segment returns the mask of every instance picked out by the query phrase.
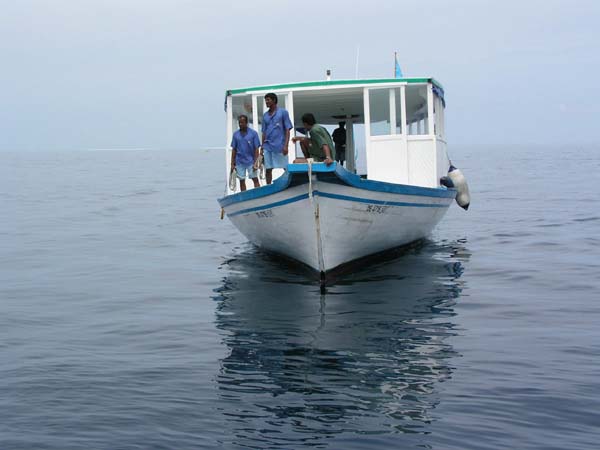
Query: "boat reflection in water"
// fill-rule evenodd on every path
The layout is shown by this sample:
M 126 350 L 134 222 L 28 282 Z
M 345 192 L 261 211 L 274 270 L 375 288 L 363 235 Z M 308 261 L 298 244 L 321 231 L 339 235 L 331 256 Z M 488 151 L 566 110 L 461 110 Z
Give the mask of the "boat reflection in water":
M 449 341 L 457 332 L 453 323 L 453 308 L 464 287 L 460 278 L 468 255 L 462 243 L 426 243 L 420 248 L 411 250 L 396 260 L 375 265 L 345 277 L 323 295 L 311 278 L 292 267 L 282 267 L 282 262 L 250 248 L 222 266 L 226 273 L 223 284 L 214 297 L 218 302 L 216 323 L 230 352 L 222 361 L 217 378 L 220 400 L 218 407 L 231 440 L 222 444 L 229 448 L 293 448 L 304 446 L 339 448 L 398 448 L 400 433 L 403 443 L 424 444 L 432 418 L 431 412 L 439 402 L 438 386 L 452 375 L 452 359 L 458 356 Z

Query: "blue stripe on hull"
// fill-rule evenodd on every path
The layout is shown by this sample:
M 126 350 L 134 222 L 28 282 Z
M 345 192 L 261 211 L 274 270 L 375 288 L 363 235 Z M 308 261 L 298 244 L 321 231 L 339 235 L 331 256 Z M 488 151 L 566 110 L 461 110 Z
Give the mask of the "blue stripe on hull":
M 303 194 L 298 196 L 292 197 L 288 199 L 272 203 L 269 204 L 241 210 L 228 214 L 230 217 L 234 216 L 263 210 L 281 206 L 288 204 L 297 202 L 309 198 L 308 194 Z
M 319 191 L 313 191 L 313 196 L 321 196 L 325 198 L 329 198 L 359 203 L 389 206 L 414 207 L 423 207 L 444 208 L 450 206 L 447 204 L 435 204 L 419 203 L 403 202 L 387 201 L 364 198 L 335 194 L 327 193 Z M 300 201 L 308 198 L 308 194 L 304 194 L 269 204 L 241 210 L 228 214 L 230 217 L 239 215 L 273 208 Z
M 327 193 L 318 191 L 314 191 L 315 195 L 319 195 L 323 197 L 342 200 L 350 201 L 354 202 L 390 206 L 397 206 L 420 207 L 447 207 L 447 204 L 431 204 L 423 203 L 401 202 L 378 200 L 349 196 L 338 194 Z

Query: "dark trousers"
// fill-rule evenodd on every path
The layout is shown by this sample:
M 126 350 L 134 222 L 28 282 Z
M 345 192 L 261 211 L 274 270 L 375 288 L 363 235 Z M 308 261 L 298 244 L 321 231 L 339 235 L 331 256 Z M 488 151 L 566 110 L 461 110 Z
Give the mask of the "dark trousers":
M 335 146 L 335 150 L 336 156 L 335 154 L 335 159 L 337 162 L 344 163 L 345 159 L 345 145 L 343 146 Z

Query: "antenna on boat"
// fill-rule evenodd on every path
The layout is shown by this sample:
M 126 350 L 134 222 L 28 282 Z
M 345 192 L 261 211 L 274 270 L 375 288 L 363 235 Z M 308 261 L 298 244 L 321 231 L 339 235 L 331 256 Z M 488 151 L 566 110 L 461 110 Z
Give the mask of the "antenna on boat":
M 356 50 L 356 56 L 355 75 L 355 79 L 358 79 L 359 65 L 359 52 L 360 48 L 359 45 L 357 45 Z
M 331 81 L 331 70 L 329 69 L 327 69 L 326 74 L 326 79 L 327 81 Z

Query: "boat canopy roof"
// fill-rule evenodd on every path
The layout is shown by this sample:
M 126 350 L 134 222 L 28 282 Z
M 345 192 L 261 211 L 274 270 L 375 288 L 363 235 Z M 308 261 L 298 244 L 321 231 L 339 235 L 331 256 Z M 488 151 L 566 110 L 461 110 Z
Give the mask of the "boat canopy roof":
M 415 114 L 426 106 L 427 93 L 426 86 L 431 82 L 435 94 L 444 102 L 444 93 L 442 85 L 432 78 L 416 78 L 353 79 L 349 80 L 328 80 L 259 86 L 228 90 L 225 95 L 233 97 L 232 108 L 233 117 L 243 114 L 248 114 L 251 110 L 252 96 L 261 96 L 269 92 L 280 93 L 294 92 L 293 100 L 295 115 L 295 125 L 298 126 L 302 114 L 308 112 L 313 113 L 320 124 L 334 124 L 348 117 L 352 117 L 355 123 L 364 123 L 364 104 L 363 89 L 367 87 L 373 89 L 386 89 L 385 93 L 381 91 L 384 99 L 388 99 L 387 90 L 396 86 L 407 85 L 411 91 L 407 91 L 406 102 L 407 112 Z M 386 109 L 389 102 L 385 100 L 375 102 L 371 108 L 371 117 L 372 121 L 384 120 L 390 112 Z M 262 115 L 262 109 L 259 104 L 259 122 Z M 285 109 L 287 104 L 280 102 Z
M 350 86 L 354 85 L 362 87 L 380 84 L 388 84 L 392 83 L 405 84 L 417 83 L 415 84 L 431 83 L 438 88 L 443 90 L 443 86 L 436 80 L 430 77 L 413 77 L 409 78 L 393 78 L 371 79 L 330 80 L 326 80 L 280 84 L 257 86 L 227 90 L 227 95 L 232 95 L 264 91 L 266 92 L 275 91 L 286 91 L 309 88 L 318 88 L 340 86 Z

